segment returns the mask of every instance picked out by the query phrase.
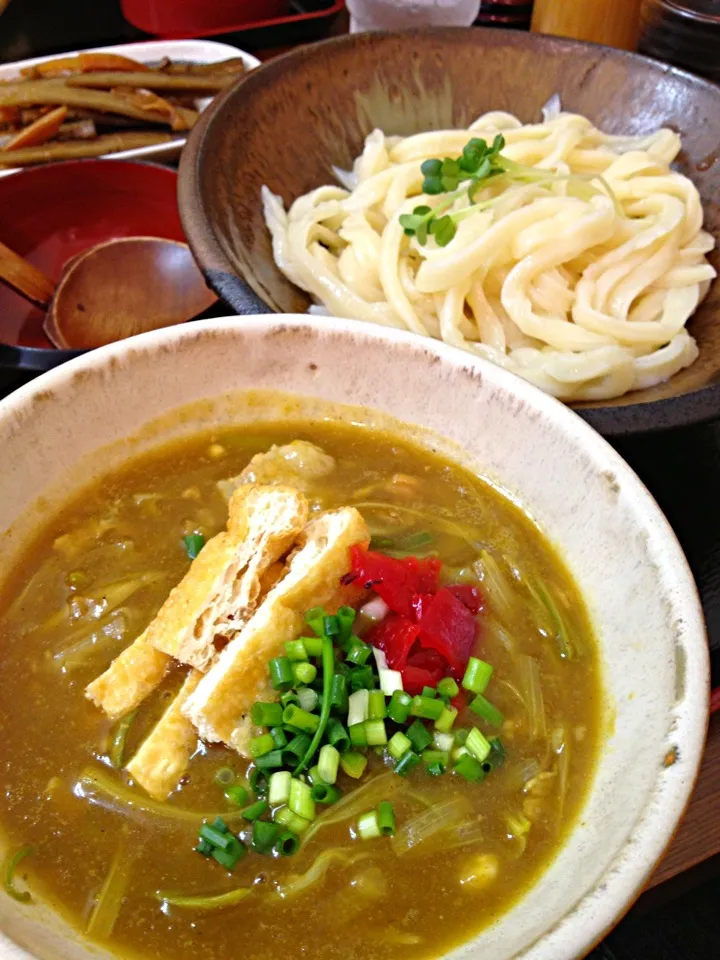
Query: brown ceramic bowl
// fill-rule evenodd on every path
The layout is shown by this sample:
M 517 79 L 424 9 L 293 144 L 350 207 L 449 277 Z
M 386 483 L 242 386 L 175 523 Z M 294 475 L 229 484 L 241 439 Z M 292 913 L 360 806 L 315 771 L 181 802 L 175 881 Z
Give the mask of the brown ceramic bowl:
M 585 114 L 600 127 L 614 133 L 642 133 L 667 124 L 682 133 L 684 148 L 678 167 L 698 185 L 705 206 L 706 230 L 720 234 L 720 88 L 679 70 L 626 52 L 584 43 L 510 31 L 474 29 L 437 29 L 390 34 L 356 34 L 298 49 L 246 75 L 204 112 L 190 135 L 180 166 L 179 203 L 185 234 L 210 286 L 240 314 L 272 311 L 303 313 L 310 303 L 306 295 L 287 280 L 275 266 L 262 210 L 260 188 L 265 183 L 288 204 L 315 186 L 334 182 L 330 165 L 349 166 L 374 126 L 392 134 L 407 135 L 430 129 L 468 125 L 478 114 L 491 109 L 511 111 L 525 121 L 537 120 L 542 105 L 557 91 L 567 109 Z M 720 284 L 716 282 L 689 325 L 700 346 L 700 359 L 666 383 L 604 404 L 577 404 L 577 411 L 605 435 L 627 434 L 705 421 L 720 416 Z M 714 251 L 714 264 L 720 266 L 719 250 Z

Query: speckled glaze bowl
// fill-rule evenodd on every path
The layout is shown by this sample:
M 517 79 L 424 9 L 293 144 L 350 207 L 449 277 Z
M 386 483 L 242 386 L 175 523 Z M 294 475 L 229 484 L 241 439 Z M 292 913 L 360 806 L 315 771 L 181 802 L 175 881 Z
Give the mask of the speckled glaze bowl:
M 586 598 L 600 643 L 606 737 L 582 813 L 556 859 L 527 894 L 497 921 L 452 956 L 469 960 L 567 960 L 584 956 L 630 906 L 668 844 L 688 800 L 701 758 L 708 708 L 708 653 L 700 605 L 687 564 L 671 529 L 646 489 L 612 448 L 566 407 L 502 370 L 443 345 L 389 329 L 343 321 L 332 324 L 303 316 L 285 315 L 209 321 L 155 332 L 92 352 L 40 377 L 0 403 L 0 531 L 0 579 L 26 535 L 72 490 L 152 445 L 212 425 L 327 414 L 326 401 L 342 405 L 333 415 L 368 421 L 429 445 L 481 472 L 522 504 L 561 551 Z M 41 901 L 28 908 L 0 894 L 0 960 L 87 960 L 96 955 Z
M 706 229 L 720 239 L 720 87 L 670 66 L 621 50 L 518 30 L 434 28 L 399 32 L 354 34 L 294 49 L 246 75 L 214 101 L 191 131 L 180 165 L 178 195 L 181 220 L 192 251 L 211 288 L 239 314 L 304 312 L 311 301 L 276 268 L 263 214 L 260 190 L 264 183 L 288 205 L 307 191 L 334 181 L 332 164 L 347 170 L 361 150 L 365 136 L 377 126 L 389 134 L 406 136 L 428 130 L 464 127 L 486 110 L 510 111 L 525 122 L 538 121 L 542 105 L 556 92 L 567 110 L 583 114 L 610 133 L 641 134 L 667 124 L 681 134 L 684 145 L 676 166 L 696 183 L 703 202 Z M 699 360 L 664 383 L 610 401 L 577 403 L 575 409 L 604 435 L 632 434 L 702 422 L 720 416 L 720 282 L 716 282 L 688 325 L 700 348 Z M 720 246 L 709 257 L 720 268 Z

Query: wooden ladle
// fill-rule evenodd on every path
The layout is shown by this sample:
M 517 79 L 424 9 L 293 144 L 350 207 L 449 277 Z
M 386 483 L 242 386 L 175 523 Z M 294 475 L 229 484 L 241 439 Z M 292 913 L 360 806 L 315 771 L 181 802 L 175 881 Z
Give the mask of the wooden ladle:
M 66 263 L 57 285 L 38 269 L 0 242 L 0 279 L 25 298 L 47 310 L 44 326 L 47 336 L 56 347 L 66 349 L 91 349 L 144 332 L 184 322 L 200 314 L 218 299 L 208 288 L 185 243 L 154 237 L 130 237 L 105 242 L 90 248 Z

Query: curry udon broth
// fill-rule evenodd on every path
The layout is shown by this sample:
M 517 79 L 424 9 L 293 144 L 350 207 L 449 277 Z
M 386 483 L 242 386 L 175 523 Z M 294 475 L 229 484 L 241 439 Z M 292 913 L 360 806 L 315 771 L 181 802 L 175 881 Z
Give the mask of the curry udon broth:
M 17 866 L 11 889 L 49 900 L 78 928 L 122 957 L 224 960 L 312 956 L 320 960 L 361 954 L 369 958 L 436 957 L 469 938 L 512 904 L 551 861 L 579 810 L 592 774 L 599 733 L 599 677 L 593 638 L 584 604 L 569 572 L 531 520 L 493 487 L 456 465 L 385 434 L 347 425 L 308 423 L 227 430 L 177 443 L 134 461 L 78 496 L 50 521 L 17 566 L 0 603 L 0 771 L 0 823 L 11 853 L 33 847 Z M 255 799 L 246 779 L 249 762 L 221 745 L 197 742 L 186 774 L 165 802 L 148 797 L 119 767 L 132 756 L 179 689 L 184 671 L 176 666 L 129 720 L 111 721 L 83 695 L 86 686 L 143 630 L 191 564 L 183 537 L 209 538 L 224 528 L 229 510 L 216 482 L 239 473 L 253 455 L 297 438 L 314 442 L 336 460 L 334 469 L 309 487 L 315 510 L 357 505 L 374 536 L 370 547 L 401 559 L 412 553 L 441 560 L 440 583 L 473 585 L 482 601 L 474 655 L 493 666 L 486 697 L 502 716 L 498 726 L 469 711 L 467 695 L 450 734 L 465 727 L 432 775 L 424 761 L 399 777 L 383 744 L 363 750 L 369 761 L 360 779 L 338 773 L 339 801 L 321 806 L 293 856 L 262 855 L 251 848 L 251 825 L 217 782 L 218 770 L 248 791 L 245 806 Z M 453 758 L 474 726 L 502 742 L 505 761 L 477 783 L 452 771 Z M 232 871 L 196 851 L 200 827 L 219 816 L 249 847 Z M 358 834 L 358 818 L 384 801 L 392 803 L 396 835 L 364 838 Z M 250 893 L 221 905 L 203 899 L 243 888 Z M 158 899 L 158 890 L 193 899 L 189 906 Z M 369 622 L 363 614 L 353 628 L 367 639 Z M 435 737 L 433 719 L 422 721 Z

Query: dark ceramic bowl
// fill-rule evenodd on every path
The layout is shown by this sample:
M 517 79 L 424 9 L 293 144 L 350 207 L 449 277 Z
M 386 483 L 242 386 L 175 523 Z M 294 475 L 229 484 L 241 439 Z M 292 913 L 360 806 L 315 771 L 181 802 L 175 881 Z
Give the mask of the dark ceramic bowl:
M 450 126 L 467 126 L 478 114 L 491 109 L 511 111 L 527 122 L 538 119 L 541 106 L 557 91 L 567 109 L 581 113 L 609 132 L 635 134 L 668 125 L 682 133 L 684 148 L 678 167 L 695 181 L 704 201 L 707 230 L 720 234 L 720 158 L 714 163 L 720 138 L 720 88 L 675 69 L 632 54 L 595 45 L 511 31 L 474 29 L 440 29 L 402 33 L 352 35 L 296 50 L 249 73 L 205 111 L 191 133 L 180 164 L 179 199 L 181 218 L 192 250 L 211 287 L 239 314 L 273 311 L 304 313 L 310 300 L 275 267 L 262 211 L 260 188 L 265 183 L 288 204 L 315 186 L 333 182 L 331 164 L 347 168 L 374 126 L 400 136 Z M 606 435 L 634 433 L 698 422 L 720 416 L 720 283 L 716 283 L 689 325 L 700 346 L 700 359 L 666 383 L 604 404 L 577 404 L 577 411 Z
M 121 160 L 104 159 L 76 161 L 39 166 L 0 178 L 0 240 L 56 280 L 67 261 L 97 243 L 128 236 L 152 236 L 181 241 L 185 239 L 177 208 L 177 175 L 175 171 L 159 165 Z M 44 313 L 4 286 L 0 285 L 0 368 L 40 372 L 51 368 L 76 355 L 77 351 L 55 349 L 43 332 Z

